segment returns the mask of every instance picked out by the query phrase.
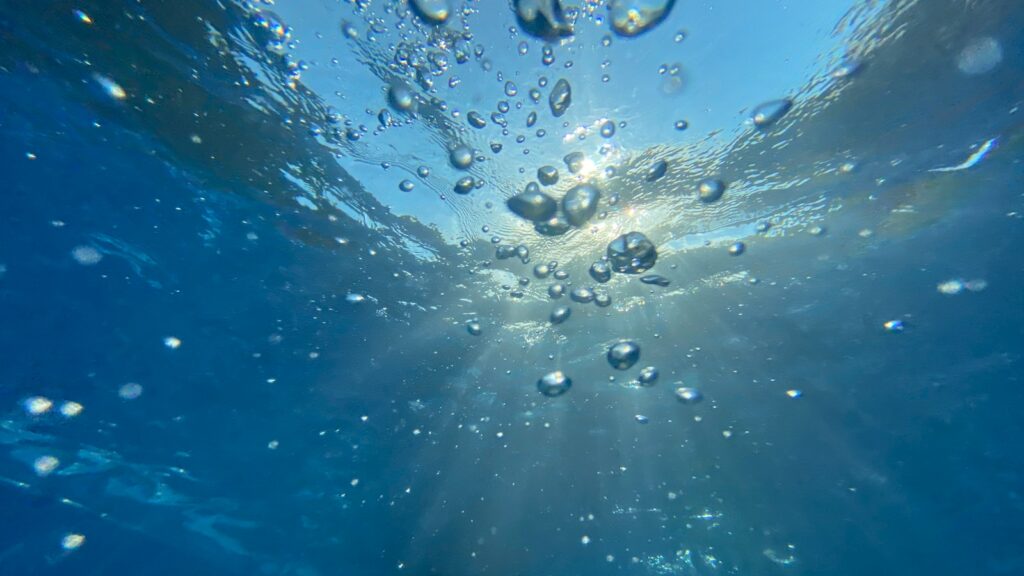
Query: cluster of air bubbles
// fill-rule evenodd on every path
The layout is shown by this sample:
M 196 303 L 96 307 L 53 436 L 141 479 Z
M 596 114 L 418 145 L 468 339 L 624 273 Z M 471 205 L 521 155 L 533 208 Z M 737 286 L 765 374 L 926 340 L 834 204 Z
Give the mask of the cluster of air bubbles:
M 639 274 L 653 267 L 657 259 L 657 252 L 653 243 L 643 234 L 639 232 L 629 232 L 618 237 L 610 242 L 607 247 L 607 257 L 612 269 L 617 272 L 629 274 Z
M 983 279 L 964 280 L 959 278 L 943 281 L 936 286 L 939 293 L 946 295 L 956 295 L 965 291 L 974 292 L 979 292 L 985 290 L 988 285 L 987 281 Z
M 54 402 L 50 399 L 44 396 L 34 396 L 26 399 L 22 402 L 22 406 L 27 414 L 34 417 L 38 417 L 50 413 L 54 406 Z M 84 406 L 77 402 L 69 400 L 62 402 L 58 410 L 59 414 L 66 418 L 72 418 L 78 416 L 84 410 Z
M 639 384 L 644 387 L 648 387 L 652 386 L 656 383 L 659 376 L 659 372 L 657 368 L 652 366 L 648 366 L 641 369 L 638 379 Z
M 681 93 L 685 86 L 682 64 L 674 63 L 670 65 L 664 64 L 658 68 L 659 74 L 663 75 L 660 88 L 663 93 L 667 95 L 675 95 Z

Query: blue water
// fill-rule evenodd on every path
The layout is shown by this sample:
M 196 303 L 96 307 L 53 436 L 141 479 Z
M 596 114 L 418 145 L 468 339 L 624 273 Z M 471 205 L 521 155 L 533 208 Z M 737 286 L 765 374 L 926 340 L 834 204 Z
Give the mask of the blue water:
M 1024 6 L 1005 0 L 752 2 L 564 1 L 573 34 L 543 40 L 523 28 L 510 1 L 453 0 L 445 22 L 434 24 L 403 1 L 224 0 L 0 2 L 0 351 L 0 574 L 703 575 L 1024 574 L 1024 450 L 1020 450 L 1024 335 Z M 558 236 L 544 236 L 505 206 L 546 164 L 558 168 L 559 183 L 541 189 L 557 201 L 575 184 L 590 183 L 602 193 L 593 218 Z M 587 271 L 618 235 L 643 232 L 658 249 L 653 269 L 596 283 Z M 665 17 L 634 37 L 613 31 L 608 10 L 668 5 Z M 637 364 L 614 370 L 605 352 L 622 339 L 640 346 Z M 547 99 L 560 78 L 572 87 L 571 105 L 556 118 Z M 537 381 L 556 370 L 573 383 L 563 395 L 544 396 Z M 754 125 L 759 105 L 783 98 L 792 106 L 773 122 Z M 575 302 L 567 292 L 583 286 L 611 298 L 610 306 Z M 698 201 L 699 183 L 711 177 L 727 187 L 717 202 Z M 468 171 L 452 166 L 448 152 L 461 144 L 477 152 Z M 554 261 L 568 279 L 537 278 L 533 266 Z M 389 89 L 413 93 L 413 111 L 389 103 Z M 562 159 L 572 151 L 587 157 L 578 175 Z M 503 246 L 528 248 L 529 257 L 498 258 Z M 556 305 L 573 310 L 561 325 L 548 321 Z M 660 374 L 651 387 L 636 380 L 648 365 Z M 453 189 L 467 175 L 479 186 L 463 196 Z M 702 401 L 680 402 L 677 388 L 693 389 Z M 661 275 L 668 286 L 640 282 L 644 273 Z M 567 294 L 552 300 L 547 288 L 558 281 Z M 659 160 L 667 164 L 663 177 L 647 177 Z

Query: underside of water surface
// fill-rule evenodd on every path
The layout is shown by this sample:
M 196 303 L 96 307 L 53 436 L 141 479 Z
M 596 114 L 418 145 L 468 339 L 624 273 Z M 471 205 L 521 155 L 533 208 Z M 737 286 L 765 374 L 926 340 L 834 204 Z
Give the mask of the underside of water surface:
M 1009 0 L 83 0 L 0 0 L 0 507 L 0 575 L 707 575 L 1024 574 L 1024 481 L 1022 357 L 1024 343 L 1024 4 Z

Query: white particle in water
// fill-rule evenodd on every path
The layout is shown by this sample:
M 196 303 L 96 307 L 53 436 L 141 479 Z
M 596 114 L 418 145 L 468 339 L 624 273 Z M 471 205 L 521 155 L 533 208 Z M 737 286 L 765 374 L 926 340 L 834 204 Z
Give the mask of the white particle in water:
M 955 295 L 961 293 L 965 287 L 963 280 L 959 279 L 951 279 L 938 284 L 936 289 L 941 293 L 947 295 Z
M 795 389 L 791 389 L 786 391 L 786 395 L 789 397 L 794 399 L 802 397 L 803 394 L 801 390 Z
M 33 468 L 38 476 L 43 477 L 47 476 L 55 470 L 59 466 L 60 462 L 56 457 L 49 455 L 44 455 L 35 459 L 33 463 Z
M 584 545 L 588 545 L 591 541 L 590 537 L 584 534 L 581 538 L 581 543 Z
M 169 336 L 164 338 L 163 342 L 166 347 L 170 349 L 177 349 L 181 346 L 182 342 L 179 338 L 173 336 Z
M 83 545 L 85 541 L 85 536 L 77 533 L 69 533 L 62 538 L 61 543 L 62 548 L 69 551 L 77 549 Z
M 31 415 L 36 416 L 41 415 L 49 411 L 53 407 L 53 402 L 48 398 L 41 396 L 35 396 L 27 399 L 23 402 L 24 409 Z
M 888 332 L 893 333 L 902 333 L 905 329 L 905 325 L 903 321 L 897 319 L 887 321 L 883 324 L 883 328 Z
M 74 259 L 80 264 L 84 266 L 90 266 L 98 263 L 103 259 L 103 254 L 93 247 L 85 245 L 80 245 L 72 249 L 71 254 Z
M 998 66 L 1003 58 L 1003 51 L 999 42 L 990 36 L 975 39 L 962 50 L 957 59 L 957 68 L 966 75 L 979 75 L 989 72 Z
M 129 400 L 133 400 L 139 398 L 143 392 L 143 386 L 137 383 L 126 383 L 119 388 L 118 394 L 122 399 Z
M 79 415 L 84 409 L 83 405 L 74 401 L 65 401 L 60 408 L 60 412 L 64 417 L 71 418 Z

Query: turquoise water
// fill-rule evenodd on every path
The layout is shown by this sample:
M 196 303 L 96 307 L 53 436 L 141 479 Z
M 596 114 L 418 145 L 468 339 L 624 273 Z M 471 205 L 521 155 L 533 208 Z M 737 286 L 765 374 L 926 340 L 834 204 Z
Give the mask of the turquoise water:
M 5 170 L 0 219 L 0 574 L 523 574 L 814 574 L 1024 574 L 1020 377 L 1024 313 L 1022 242 L 1024 7 L 998 0 L 760 2 L 363 0 L 0 2 L 0 156 Z

